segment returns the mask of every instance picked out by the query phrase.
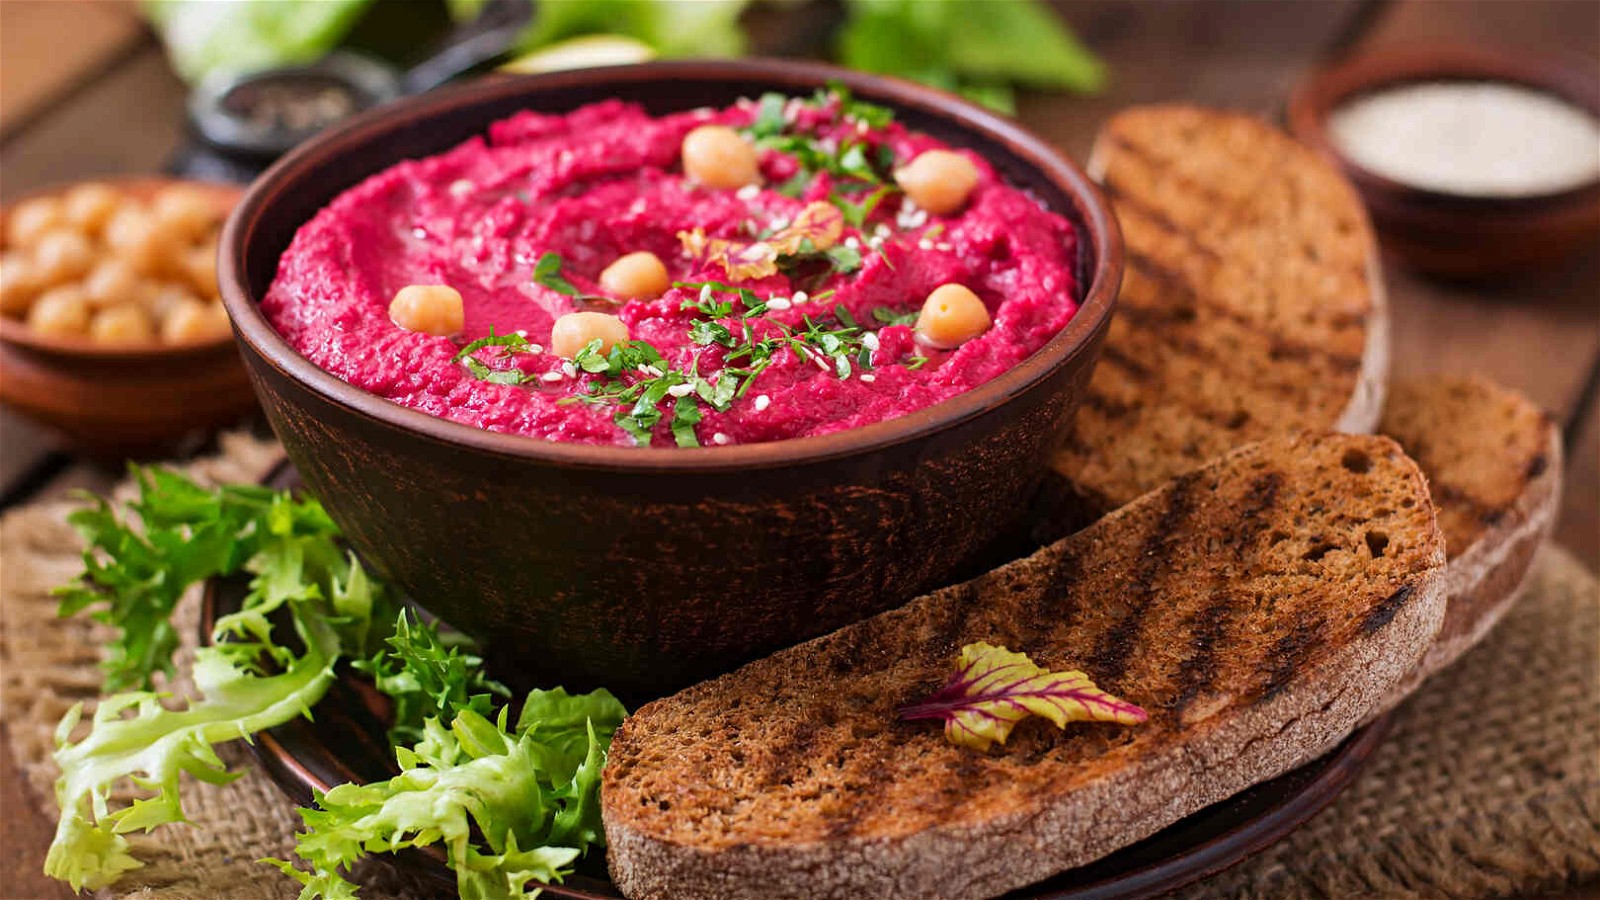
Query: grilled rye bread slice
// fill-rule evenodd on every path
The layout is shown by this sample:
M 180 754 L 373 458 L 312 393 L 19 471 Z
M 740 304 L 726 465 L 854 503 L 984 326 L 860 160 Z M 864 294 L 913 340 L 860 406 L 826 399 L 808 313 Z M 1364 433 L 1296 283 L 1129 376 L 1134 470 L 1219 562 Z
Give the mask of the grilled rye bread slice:
M 1387 321 L 1372 230 L 1358 195 L 1333 167 L 1280 131 L 1248 115 L 1180 106 L 1148 106 L 1119 113 L 1100 132 L 1089 166 L 1116 210 L 1126 245 L 1126 269 L 1119 302 L 1087 394 L 1055 465 L 1079 492 L 1082 524 L 1244 443 L 1306 430 L 1370 433 L 1378 420 L 1387 368 Z
M 604 774 L 602 805 L 612 878 L 630 898 L 913 898 L 993 896 L 1096 859 L 1248 786 L 1290 770 L 1335 746 L 1421 658 L 1442 620 L 1444 547 L 1423 477 L 1392 440 L 1371 436 L 1308 435 L 1251 445 L 1158 489 L 1032 556 L 642 707 L 617 733 Z M 1036 719 L 1021 723 L 1006 746 L 979 753 L 947 742 L 936 723 L 901 721 L 895 710 L 929 696 L 951 673 L 961 646 L 978 640 L 1004 645 L 1053 670 L 1081 668 L 1102 687 L 1150 711 L 1142 725 L 1073 724 L 1063 733 Z
M 1511 606 L 1536 551 L 1552 527 L 1559 502 L 1562 461 L 1560 434 L 1554 422 L 1525 396 L 1480 377 L 1430 377 L 1393 383 L 1379 429 L 1397 441 L 1425 472 L 1447 547 L 1446 615 L 1437 640 L 1411 678 L 1398 690 L 1402 697 L 1480 641 Z

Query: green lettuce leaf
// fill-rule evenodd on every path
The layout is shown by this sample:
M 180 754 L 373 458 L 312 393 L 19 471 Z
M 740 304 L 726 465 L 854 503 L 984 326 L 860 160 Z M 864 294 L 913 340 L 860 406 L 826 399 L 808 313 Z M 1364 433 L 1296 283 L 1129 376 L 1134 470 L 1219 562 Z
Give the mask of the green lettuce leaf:
M 264 2 L 260 0 L 144 0 L 143 9 L 160 33 L 175 69 L 186 80 L 194 83 L 214 71 L 244 72 L 285 65 L 311 63 L 336 46 L 373 0 L 301 0 L 297 2 Z
M 234 778 L 215 753 L 214 744 L 248 736 L 306 713 L 325 694 L 340 655 L 364 651 L 374 613 L 388 620 L 395 612 L 388 595 L 337 542 L 338 530 L 316 502 L 249 485 L 208 490 L 169 470 L 134 469 L 140 492 L 121 510 L 101 499 L 70 517 L 88 542 L 83 583 L 61 590 L 63 615 L 86 610 L 120 630 L 108 649 L 110 684 L 149 683 L 153 671 L 170 668 L 176 637 L 169 616 L 182 591 L 203 578 L 246 571 L 253 576 L 240 609 L 215 623 L 212 645 L 197 651 L 192 674 L 198 697 L 168 709 L 161 695 L 142 690 L 105 697 L 94 713 L 88 735 L 70 740 L 82 716 L 80 704 L 58 726 L 56 760 L 62 773 L 55 786 L 61 815 L 44 871 L 80 889 L 102 887 L 138 865 L 123 834 L 184 820 L 178 789 L 181 772 L 212 783 Z M 112 790 L 129 784 L 148 793 L 123 806 L 113 803 Z
M 506 730 L 507 710 L 503 708 L 495 722 L 469 708 L 458 712 L 447 730 L 436 718 L 424 722 L 422 739 L 412 748 L 396 748 L 401 774 L 383 783 L 341 785 L 316 798 L 315 808 L 300 810 L 305 829 L 296 839 L 296 854 L 310 871 L 281 860 L 268 860 L 303 884 L 302 899 L 354 897 L 355 887 L 344 876 L 366 854 L 442 843 L 463 900 L 535 896 L 539 885 L 560 881 L 587 848 L 604 843 L 598 812 L 599 780 L 610 738 L 625 712 L 606 691 L 574 697 L 559 690 L 531 694 L 516 729 Z M 582 752 L 572 737 L 582 716 Z
M 99 889 L 140 864 L 129 851 L 126 833 L 184 820 L 178 790 L 182 772 L 209 783 L 224 783 L 236 777 L 216 755 L 214 744 L 254 734 L 308 713 L 330 686 L 339 647 L 339 636 L 320 610 L 295 604 L 294 628 L 307 649 L 276 674 L 263 676 L 255 672 L 261 652 L 276 645 L 252 632 L 257 626 L 248 616 L 219 624 L 219 629 L 238 627 L 240 640 L 199 649 L 192 674 L 201 698 L 176 711 L 163 708 L 159 693 L 131 692 L 103 699 L 94 713 L 91 732 L 74 744 L 69 738 L 83 712 L 81 703 L 73 708 L 58 726 L 56 761 L 62 773 L 55 788 L 62 815 L 46 860 L 44 873 L 69 883 L 75 889 Z M 125 783 L 154 794 L 113 809 L 112 790 Z
M 837 38 L 839 60 L 849 67 L 900 76 L 964 94 L 991 107 L 1011 112 L 1013 85 L 1094 93 L 1103 87 L 1105 76 L 1104 66 L 1071 33 L 1055 14 L 1036 0 L 943 0 L 934 3 L 917 0 L 847 0 L 847 19 Z
M 274 596 L 302 589 L 305 565 L 329 566 L 341 553 L 332 541 L 338 530 L 316 502 L 298 502 L 283 494 L 255 486 L 233 486 L 211 491 L 167 470 L 135 467 L 131 470 L 139 489 L 138 497 L 120 511 L 103 498 L 89 498 L 91 503 L 68 517 L 85 542 L 83 579 L 56 591 L 63 617 L 87 610 L 98 620 L 117 628 L 118 634 L 107 646 L 105 690 L 150 689 L 155 672 L 170 672 L 178 637 L 169 620 L 175 604 L 189 587 L 213 576 L 234 574 L 254 563 Z
M 467 651 L 470 643 L 456 635 L 447 640 L 433 623 L 417 623 L 402 609 L 386 645 L 366 660 L 357 660 L 353 667 L 372 676 L 376 688 L 394 701 L 394 720 L 388 734 L 395 745 L 410 744 L 422 739 L 424 722 L 431 718 L 452 718 L 458 711 L 471 710 L 485 716 L 492 711 L 495 697 L 509 698 L 510 690 L 484 673 L 481 658 Z
M 536 5 L 534 21 L 519 42 L 519 51 L 526 52 L 577 36 L 589 34 L 615 34 L 635 38 L 654 48 L 664 56 L 691 57 L 715 57 L 740 56 L 745 52 L 745 37 L 738 20 L 750 0 L 587 0 L 580 2 L 543 0 Z

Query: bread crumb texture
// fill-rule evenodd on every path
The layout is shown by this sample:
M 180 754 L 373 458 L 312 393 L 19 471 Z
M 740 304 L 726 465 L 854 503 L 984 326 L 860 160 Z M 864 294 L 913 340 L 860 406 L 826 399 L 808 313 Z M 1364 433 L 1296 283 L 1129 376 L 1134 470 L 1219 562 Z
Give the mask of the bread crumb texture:
M 1530 483 L 1557 462 L 1549 458 L 1551 422 L 1548 416 L 1524 396 L 1480 376 L 1409 379 L 1392 384 L 1379 429 L 1396 440 L 1427 474 L 1450 557 L 1454 558 L 1510 513 Z
M 1126 269 L 1117 309 L 1086 396 L 1056 467 L 1105 511 L 1241 445 L 1269 437 L 1336 428 L 1361 381 L 1368 334 L 1376 302 L 1371 278 L 1374 242 L 1363 206 L 1346 181 L 1308 148 L 1251 116 L 1178 106 L 1140 107 L 1117 115 L 1102 131 L 1095 153 L 1101 182 L 1120 222 L 1126 246 Z

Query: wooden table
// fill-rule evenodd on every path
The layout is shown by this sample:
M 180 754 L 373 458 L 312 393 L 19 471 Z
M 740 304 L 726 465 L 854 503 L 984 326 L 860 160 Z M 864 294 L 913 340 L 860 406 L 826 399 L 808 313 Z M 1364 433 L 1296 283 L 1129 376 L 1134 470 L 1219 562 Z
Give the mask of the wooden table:
M 1333 56 L 1377 46 L 1419 41 L 1472 41 L 1543 53 L 1566 52 L 1600 67 L 1600 12 L 1586 0 L 1509 2 L 1441 0 L 1306 0 L 1297 2 L 1095 2 L 1059 2 L 1060 12 L 1109 65 L 1113 80 L 1107 92 L 1092 98 L 1038 94 L 1022 97 L 1019 118 L 1081 160 L 1101 120 L 1131 102 L 1181 101 L 1227 106 L 1276 117 L 1292 84 L 1310 65 Z M 183 140 L 184 86 L 170 73 L 158 45 L 121 1 L 6 0 L 0 11 L 0 200 L 47 183 L 104 175 L 157 172 Z M 1491 286 L 1443 284 L 1391 267 L 1388 276 L 1394 317 L 1394 373 L 1479 371 L 1527 393 L 1562 422 L 1569 452 L 1567 485 L 1556 537 L 1592 567 L 1600 567 L 1600 420 L 1595 397 L 1600 380 L 1600 246 L 1569 266 L 1531 278 Z M 0 412 L 0 491 L 5 502 L 62 494 L 74 487 L 104 488 L 118 476 L 54 451 L 47 434 L 7 413 Z M 0 752 L 0 807 L 6 812 L 0 847 L 0 897 L 67 897 L 66 889 L 37 875 L 51 825 L 30 812 L 7 752 Z

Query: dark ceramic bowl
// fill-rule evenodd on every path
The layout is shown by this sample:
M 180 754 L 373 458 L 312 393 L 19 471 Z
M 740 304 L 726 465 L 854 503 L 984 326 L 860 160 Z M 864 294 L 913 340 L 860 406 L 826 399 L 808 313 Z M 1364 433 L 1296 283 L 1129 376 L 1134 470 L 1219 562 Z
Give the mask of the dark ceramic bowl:
M 498 673 L 514 682 L 609 687 L 632 699 L 658 695 L 895 605 L 951 579 L 1021 518 L 1060 433 L 1081 400 L 1111 314 L 1122 271 L 1120 235 L 1106 203 L 1081 170 L 1016 125 L 949 95 L 908 83 L 811 64 L 769 61 L 683 61 L 486 81 L 413 99 L 353 120 L 285 157 L 254 184 L 224 229 L 220 265 L 222 289 L 256 393 L 295 466 L 364 559 L 437 615 L 480 638 Z M 657 115 L 770 92 L 808 93 L 835 77 L 864 99 L 892 107 L 907 125 L 984 154 L 1005 176 L 1081 226 L 1083 307 L 1065 329 L 1027 360 L 978 389 L 911 415 L 842 433 L 761 444 L 690 449 L 608 447 L 555 443 L 490 432 L 427 415 L 359 390 L 302 358 L 266 321 L 257 307 L 295 230 L 343 189 L 402 160 L 441 152 L 522 108 L 559 112 L 612 96 L 638 102 Z
M 1547 57 L 1517 56 L 1494 50 L 1466 47 L 1407 47 L 1361 55 L 1311 73 L 1293 92 L 1287 109 L 1291 132 L 1338 164 L 1352 180 L 1368 206 L 1384 249 L 1414 268 L 1434 274 L 1464 278 L 1507 275 L 1556 262 L 1582 248 L 1593 247 L 1600 234 L 1600 180 L 1560 193 L 1521 197 L 1463 197 L 1420 188 L 1383 177 L 1348 160 L 1330 138 L 1327 127 L 1329 115 L 1338 106 L 1361 95 L 1409 83 L 1448 81 L 1506 82 L 1548 92 L 1600 117 L 1600 83 L 1590 68 Z

